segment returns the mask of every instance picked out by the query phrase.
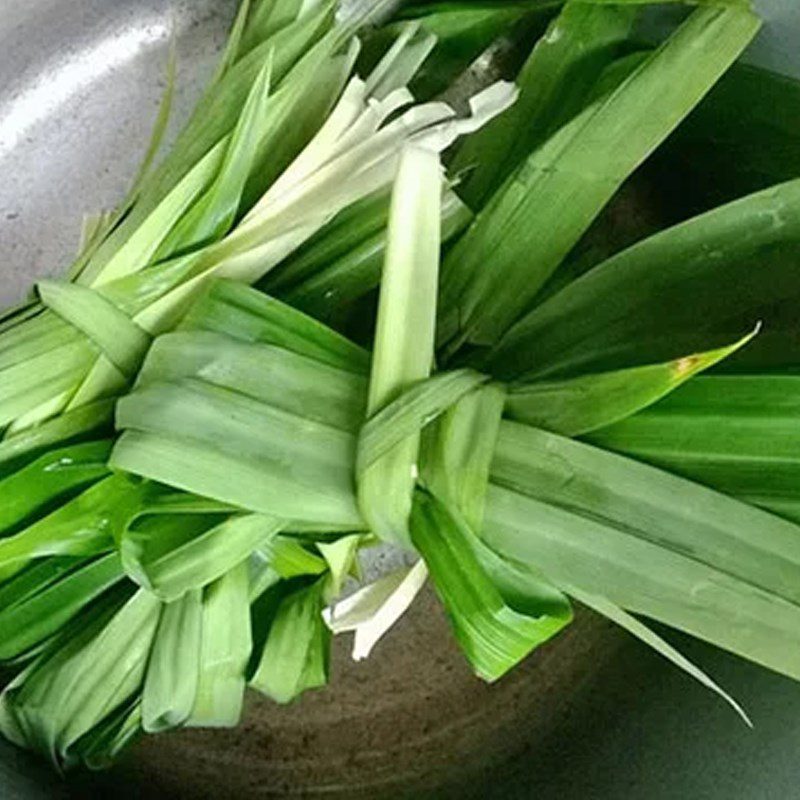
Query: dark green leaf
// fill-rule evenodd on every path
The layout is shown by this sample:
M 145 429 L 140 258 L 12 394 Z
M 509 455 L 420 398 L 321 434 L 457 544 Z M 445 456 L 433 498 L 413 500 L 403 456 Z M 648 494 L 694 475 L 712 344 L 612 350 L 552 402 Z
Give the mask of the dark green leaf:
M 514 107 L 464 142 L 451 166 L 454 175 L 465 169 L 472 170 L 456 190 L 472 209 L 479 209 L 500 186 L 516 166 L 552 134 L 584 107 L 588 93 L 604 67 L 619 54 L 620 46 L 629 37 L 636 11 L 618 6 L 600 7 L 589 3 L 569 2 L 536 45 L 517 78 L 521 93 Z
M 662 232 L 626 250 L 598 266 L 535 309 L 515 325 L 490 357 L 493 370 L 501 376 L 549 377 L 628 367 L 671 359 L 734 341 L 763 319 L 762 335 L 769 336 L 772 322 L 764 313 L 771 303 L 800 296 L 800 270 L 796 269 L 797 243 L 800 238 L 800 179 L 754 194 Z
M 585 434 L 623 419 L 655 402 L 700 372 L 714 365 L 748 343 L 753 334 L 730 346 L 706 352 L 689 355 L 670 362 L 553 381 L 544 381 L 516 386 L 511 390 L 506 407 L 507 415 L 512 419 L 568 436 L 575 436 Z
M 546 141 L 495 195 L 451 253 L 443 269 L 440 342 L 452 341 L 449 350 L 464 342 L 481 345 L 493 345 L 529 306 L 533 298 L 627 177 L 688 114 L 752 39 L 760 25 L 754 15 L 740 9 L 703 8 L 696 10 L 685 24 L 612 93 L 591 105 Z
M 800 522 L 800 375 L 742 376 L 699 377 L 652 407 L 626 420 L 592 434 L 590 440 L 598 445 L 662 467 Z
M 496 681 L 538 645 L 548 640 L 570 621 L 569 611 L 561 616 L 542 615 L 537 617 L 520 614 L 507 605 L 482 568 L 469 542 L 474 536 L 464 523 L 452 516 L 442 504 L 430 495 L 417 493 L 412 511 L 411 526 L 413 540 L 428 566 L 437 592 L 445 606 L 458 641 L 476 673 L 486 681 Z

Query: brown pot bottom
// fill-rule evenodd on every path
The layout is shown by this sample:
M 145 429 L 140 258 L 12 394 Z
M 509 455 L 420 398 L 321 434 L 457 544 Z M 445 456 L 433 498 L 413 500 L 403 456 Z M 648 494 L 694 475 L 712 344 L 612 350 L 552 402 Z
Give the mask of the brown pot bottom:
M 279 706 L 251 692 L 242 724 L 231 730 L 189 730 L 143 738 L 111 773 L 72 778 L 72 796 L 237 800 L 286 797 L 374 798 L 391 797 L 487 797 L 492 773 L 548 737 L 590 676 L 618 650 L 622 638 L 604 621 L 586 612 L 579 613 L 573 625 L 492 687 L 475 678 L 457 648 L 434 592 L 427 590 L 366 662 L 353 663 L 349 656 L 350 640 L 341 637 L 334 642 L 330 687 L 308 694 L 290 706 Z M 533 773 L 545 767 L 530 763 Z

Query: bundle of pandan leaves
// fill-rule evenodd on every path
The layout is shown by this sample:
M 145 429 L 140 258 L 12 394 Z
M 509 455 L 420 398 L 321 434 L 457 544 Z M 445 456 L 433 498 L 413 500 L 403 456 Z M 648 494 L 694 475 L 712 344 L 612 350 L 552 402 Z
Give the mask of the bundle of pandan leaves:
M 0 731 L 13 742 L 45 754 L 59 766 L 105 767 L 135 736 L 178 727 L 236 725 L 248 685 L 283 703 L 327 682 L 331 633 L 355 632 L 354 657 L 366 657 L 430 579 L 474 672 L 492 682 L 570 623 L 572 599 L 615 621 L 737 706 L 712 680 L 646 626 L 645 617 L 668 624 L 791 677 L 800 678 L 800 331 L 795 318 L 800 289 L 800 198 L 797 88 L 785 80 L 733 65 L 760 27 L 748 0 L 699 1 L 656 48 L 637 43 L 634 28 L 646 2 L 600 0 L 351 4 L 341 9 L 328 0 L 244 0 L 216 75 L 171 151 L 153 167 L 169 111 L 168 89 L 143 170 L 116 211 L 87 216 L 80 255 L 64 281 L 40 281 L 31 299 L 0 320 L 0 657 L 10 675 L 0 698 Z M 529 52 L 513 83 L 500 80 L 464 97 L 465 72 L 500 37 Z M 380 543 L 406 553 L 409 565 L 366 583 L 359 578 L 359 554 Z M 661 218 L 628 211 L 646 179 L 654 182 Z

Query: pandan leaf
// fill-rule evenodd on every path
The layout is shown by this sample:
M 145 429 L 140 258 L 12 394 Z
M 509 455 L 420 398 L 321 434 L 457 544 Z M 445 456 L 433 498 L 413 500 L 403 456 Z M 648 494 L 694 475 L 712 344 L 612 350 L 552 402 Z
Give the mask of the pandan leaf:
M 81 230 L 78 248 L 78 255 L 81 256 L 92 249 L 103 237 L 114 218 L 114 212 L 103 211 L 92 213 L 88 213 L 84 214 L 81 226 Z
M 88 336 L 124 376 L 131 376 L 135 373 L 150 345 L 150 337 L 124 314 L 98 293 L 80 285 L 53 281 L 41 281 L 36 285 L 39 295 L 44 305 L 51 309 L 66 321 Z
M 369 353 L 317 321 L 281 302 L 232 281 L 215 281 L 204 296 L 197 301 L 184 319 L 181 327 L 185 329 L 215 331 L 244 341 L 271 344 L 344 370 L 367 374 L 369 367 Z
M 327 683 L 329 636 L 322 617 L 324 582 L 318 580 L 311 584 L 288 594 L 281 600 L 271 626 L 255 672 L 250 680 L 250 685 L 279 703 L 288 703 L 306 690 L 316 688 Z
M 140 590 L 126 601 L 111 603 L 87 620 L 83 628 L 44 654 L 23 674 L 18 682 L 7 688 L 6 705 L 28 745 L 51 757 L 56 765 L 67 759 L 72 747 L 86 734 L 129 700 L 141 685 L 149 652 L 161 610 L 161 603 L 150 594 Z
M 273 80 L 276 84 L 284 78 L 304 53 L 331 25 L 330 11 L 325 11 L 288 28 L 263 42 L 238 63 L 204 95 L 164 161 L 141 185 L 140 198 L 132 212 L 102 245 L 80 277 L 82 282 L 93 283 L 98 275 L 105 272 L 107 263 L 173 189 L 215 148 L 219 151 L 219 143 L 233 130 L 247 96 L 268 52 L 274 51 Z
M 282 579 L 289 579 L 309 575 L 322 575 L 328 568 L 324 559 L 311 552 L 299 542 L 288 536 L 277 535 L 261 545 L 256 551 L 275 571 Z
M 478 210 L 500 186 L 517 165 L 559 128 L 583 108 L 588 94 L 602 69 L 620 53 L 620 47 L 630 36 L 636 10 L 617 5 L 604 7 L 593 3 L 569 2 L 538 41 L 516 79 L 520 89 L 520 97 L 512 108 L 465 142 L 451 165 L 454 174 L 470 170 L 456 191 L 472 209 Z
M 0 384 L 0 425 L 7 425 L 20 417 L 57 398 L 60 403 L 48 416 L 60 410 L 74 394 L 81 382 L 81 377 L 91 366 L 98 352 L 77 330 L 62 322 L 63 343 L 56 347 L 49 347 L 47 341 L 31 342 L 14 349 L 15 363 L 0 366 L 2 377 Z M 14 341 L 8 341 L 9 350 L 14 347 Z
M 38 426 L 24 431 L 0 441 L 0 476 L 8 474 L 21 465 L 23 461 L 34 458 L 47 448 L 57 445 L 66 444 L 111 433 L 111 424 L 113 417 L 113 401 L 101 400 L 61 415 Z
M 287 261 L 280 265 L 259 284 L 259 288 L 272 293 L 278 293 L 300 284 L 304 284 L 327 265 L 347 256 L 357 247 L 385 229 L 388 218 L 390 196 L 383 190 L 369 195 L 342 210 L 304 245 L 299 248 Z
M 216 387 L 201 381 L 185 379 L 178 382 L 152 385 L 128 395 L 117 406 L 117 423 L 126 430 L 113 449 L 111 465 L 182 489 L 266 515 L 360 528 L 361 523 L 352 489 L 352 462 L 356 446 L 352 435 L 277 409 L 229 389 Z M 202 472 L 196 469 L 197 462 L 205 464 Z
M 495 681 L 523 659 L 536 646 L 552 638 L 570 619 L 543 615 L 538 618 L 520 614 L 507 605 L 480 565 L 470 545 L 470 538 L 474 536 L 466 525 L 448 512 L 447 508 L 430 495 L 418 493 L 412 510 L 411 525 L 413 542 L 425 560 L 435 588 L 445 607 L 460 645 L 475 672 L 486 681 Z
M 370 418 L 383 409 L 410 385 L 429 376 L 432 364 L 440 239 L 439 235 L 441 168 L 437 154 L 417 148 L 404 151 L 393 192 L 389 223 L 386 258 L 382 279 L 367 408 Z M 374 532 L 387 540 L 409 545 L 407 523 L 415 480 L 414 470 L 419 450 L 419 434 L 415 433 L 399 443 L 358 475 L 359 505 L 366 520 Z
M 396 38 L 383 57 L 371 72 L 366 84 L 367 91 L 379 100 L 384 99 L 394 91 L 407 85 L 414 77 L 437 43 L 437 37 L 420 28 L 419 23 L 404 23 L 398 30 Z
M 491 463 L 494 455 L 500 423 L 506 400 L 505 388 L 494 384 L 488 384 L 477 388 L 460 398 L 434 423 L 424 433 L 423 442 L 421 479 L 428 490 L 448 506 L 457 509 L 468 526 L 475 532 L 482 529 L 486 491 Z
M 212 78 L 211 85 L 221 80 L 243 54 L 245 49 L 243 40 L 246 34 L 255 33 L 254 15 L 251 18 L 251 0 L 242 0 L 239 6 L 228 36 L 224 50 L 217 66 L 216 75 Z M 269 34 L 257 36 L 259 41 L 265 40 Z M 264 5 L 257 3 L 256 9 Z
M 229 231 L 234 221 L 245 185 L 251 173 L 265 125 L 271 88 L 272 58 L 271 52 L 253 84 L 236 125 L 233 130 L 218 172 L 211 184 L 171 230 L 169 235 L 160 245 L 156 260 L 162 260 L 176 253 L 210 241 L 216 241 Z
M 106 462 L 111 450 L 111 441 L 102 440 L 67 446 L 51 450 L 19 470 L 0 481 L 0 493 L 7 500 L 0 509 L 0 531 L 6 537 L 33 515 L 46 513 L 58 505 L 109 474 Z
M 740 717 L 748 727 L 753 728 L 752 723 L 744 710 L 735 699 L 720 687 L 700 669 L 662 638 L 637 619 L 604 598 L 591 595 L 575 590 L 572 595 L 585 605 L 614 622 L 673 663 L 701 684 L 721 697 Z
M 359 546 L 364 538 L 362 534 L 353 534 L 355 535 L 344 536 L 331 543 L 323 542 L 318 542 L 316 546 L 327 562 L 330 573 L 330 584 L 326 589 L 326 594 L 330 597 L 338 597 L 341 592 L 345 580 L 352 570 Z
M 583 435 L 624 419 L 657 401 L 700 372 L 721 361 L 748 343 L 756 332 L 727 347 L 690 355 L 662 364 L 657 364 L 552 381 L 544 381 L 516 386 L 510 392 L 506 406 L 507 416 L 524 423 L 568 436 Z
M 536 308 L 513 327 L 489 358 L 494 373 L 505 377 L 549 378 L 655 363 L 734 341 L 761 320 L 764 327 L 750 347 L 758 350 L 760 337 L 771 334 L 771 319 L 763 313 L 775 302 L 800 295 L 794 257 L 800 232 L 800 181 L 792 181 L 750 196 L 663 231 L 607 260 Z
M 188 719 L 194 707 L 198 690 L 203 614 L 202 591 L 193 590 L 185 593 L 181 598 L 166 604 L 163 609 L 149 659 L 142 694 L 141 707 L 142 727 L 146 732 L 154 733 L 180 726 Z
M 141 705 L 137 698 L 127 707 L 114 714 L 84 737 L 71 749 L 68 755 L 69 763 L 78 759 L 90 770 L 102 770 L 110 768 L 122 751 L 142 732 L 141 723 Z
M 710 89 L 759 30 L 756 16 L 738 8 L 700 8 L 615 91 L 588 107 L 539 147 L 495 195 L 450 255 L 443 268 L 442 307 L 440 343 L 450 342 L 448 352 L 463 342 L 481 345 L 493 345 L 528 308 L 537 293 L 630 173 L 658 146 Z
M 5 609 L 23 602 L 46 590 L 65 575 L 82 564 L 87 564 L 89 559 L 78 557 L 55 557 L 47 559 L 43 559 L 26 568 L 10 579 L 0 583 L 0 609 Z
M 200 379 L 215 386 L 235 388 L 237 392 L 289 412 L 302 408 L 305 417 L 345 430 L 357 431 L 363 419 L 367 382 L 364 377 L 323 364 L 316 360 L 277 346 L 237 341 L 217 333 L 198 331 L 170 333 L 158 338 L 139 374 L 137 389 L 167 381 L 174 382 L 187 378 Z
M 44 585 L 38 584 L 35 592 L 21 596 L 17 602 L 0 602 L 0 660 L 7 661 L 24 654 L 58 632 L 64 625 L 97 597 L 122 580 L 124 575 L 118 553 L 111 553 L 81 565 Z
M 206 586 L 240 563 L 258 546 L 262 545 L 285 526 L 284 520 L 257 514 L 235 515 L 221 521 L 214 515 L 190 516 L 162 514 L 141 518 L 148 513 L 146 507 L 133 521 L 123 534 L 119 546 L 125 569 L 130 577 L 166 601 L 176 600 L 186 592 Z
M 249 579 L 247 565 L 244 561 L 204 589 L 202 603 L 202 627 L 198 683 L 194 704 L 186 722 L 187 726 L 229 727 L 238 724 L 242 709 L 245 686 L 245 671 L 252 647 L 249 613 Z
M 5 578 L 18 572 L 33 560 L 56 555 L 67 556 L 91 556 L 110 550 L 142 498 L 142 487 L 125 475 L 111 475 L 98 482 L 76 497 L 19 532 L 0 540 L 0 577 Z
M 197 198 L 208 188 L 221 166 L 227 149 L 228 141 L 227 137 L 213 147 L 164 198 L 131 234 L 124 244 L 118 248 L 97 276 L 92 277 L 88 268 L 81 276 L 81 283 L 93 285 L 101 285 L 137 272 L 150 263 L 174 227 Z M 112 236 L 106 241 L 111 241 L 116 237 Z
M 307 259 L 303 259 L 303 265 L 319 269 L 300 283 L 277 294 L 286 302 L 318 319 L 327 320 L 343 307 L 365 296 L 379 285 L 383 262 L 386 256 L 386 232 L 384 228 L 364 239 L 334 260 L 313 260 L 318 254 L 309 252 Z M 472 222 L 472 213 L 459 199 L 454 191 L 448 189 L 442 199 L 442 228 L 441 233 L 443 246 L 454 239 Z M 340 234 L 331 232 L 330 238 L 337 242 Z M 295 263 L 293 259 L 288 263 L 291 268 Z M 320 241 L 321 245 L 326 243 L 324 236 Z
M 797 527 L 775 516 L 678 477 L 588 445 L 507 421 L 502 425 L 487 501 L 483 540 L 502 557 L 538 568 L 550 582 L 602 597 L 628 611 L 657 619 L 788 675 L 800 676 L 797 648 L 788 645 L 798 633 L 798 583 L 795 578 L 800 550 Z
M 437 418 L 466 395 L 488 380 L 487 376 L 470 370 L 457 370 L 439 374 L 415 384 L 384 406 L 365 423 L 360 433 L 356 463 L 356 475 L 359 476 L 405 440 L 418 434 L 423 427 Z
M 590 441 L 604 448 L 625 454 L 682 475 L 800 523 L 800 429 L 797 424 L 800 414 L 800 377 L 795 375 L 737 375 L 733 376 L 705 376 L 694 380 L 657 404 L 625 420 L 591 434 Z

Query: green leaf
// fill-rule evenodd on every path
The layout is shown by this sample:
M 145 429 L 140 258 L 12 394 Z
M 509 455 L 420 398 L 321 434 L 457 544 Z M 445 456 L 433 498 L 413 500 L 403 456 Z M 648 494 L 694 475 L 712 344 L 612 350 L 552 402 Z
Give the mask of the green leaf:
M 796 521 L 800 521 L 800 377 L 792 375 L 732 376 L 704 376 L 694 380 L 657 404 L 626 420 L 591 434 L 590 441 L 600 446 L 664 468 Z
M 800 230 L 800 181 L 793 181 L 750 196 L 663 231 L 609 259 L 546 301 L 517 323 L 488 358 L 497 375 L 531 378 L 555 377 L 654 363 L 734 341 L 762 319 L 765 327 L 750 347 L 758 349 L 758 339 L 771 333 L 771 320 L 763 313 L 775 302 L 800 296 L 795 256 Z
M 503 111 L 513 100 L 516 90 L 501 81 L 470 99 L 470 116 L 458 120 L 450 107 L 440 102 L 412 108 L 384 125 L 393 112 L 410 100 L 406 90 L 398 90 L 379 103 L 370 102 L 362 82 L 354 78 L 315 137 L 228 236 L 201 251 L 105 285 L 104 294 L 132 314 L 134 321 L 152 334 L 174 327 L 195 296 L 213 277 L 229 277 L 245 283 L 259 280 L 345 206 L 384 187 L 390 180 L 403 147 L 409 143 L 439 152 L 464 134 L 470 133 Z M 278 103 L 280 91 L 274 97 Z
M 329 636 L 322 618 L 324 582 L 319 580 L 308 586 L 292 592 L 282 599 L 270 629 L 255 672 L 250 680 L 250 685 L 279 703 L 288 703 L 307 690 L 319 687 L 327 683 Z
M 748 727 L 753 727 L 749 717 L 735 699 L 722 689 L 701 670 L 679 652 L 637 619 L 604 598 L 587 594 L 575 589 L 572 594 L 580 602 L 614 622 L 673 663 L 704 686 L 719 695 L 738 714 Z
M 309 575 L 320 575 L 327 571 L 328 567 L 324 559 L 309 551 L 299 542 L 288 536 L 277 535 L 260 545 L 256 551 L 275 571 L 282 579 L 289 579 Z
M 68 751 L 66 766 L 72 766 L 80 760 L 89 770 L 104 770 L 110 768 L 119 755 L 141 732 L 141 707 L 137 698 L 104 721 L 83 737 Z
M 470 540 L 470 546 L 480 565 L 507 605 L 515 611 L 533 617 L 549 617 L 562 620 L 564 627 L 571 622 L 574 614 L 568 597 L 548 580 L 539 569 L 529 563 L 518 562 L 501 556 L 487 546 L 481 539 L 474 536 Z
M 219 62 L 216 72 L 211 82 L 211 86 L 222 79 L 245 51 L 244 42 L 245 35 L 257 32 L 255 26 L 251 24 L 253 20 L 251 16 L 251 0 L 241 0 L 227 39 L 226 45 Z M 259 31 L 260 35 L 256 36 L 258 41 L 263 41 L 269 35 Z M 257 3 L 257 8 L 262 5 Z
M 361 534 L 344 536 L 331 543 L 319 542 L 315 545 L 327 562 L 330 573 L 330 585 L 326 588 L 328 597 L 338 597 L 342 590 L 343 583 L 353 568 L 358 549 L 365 537 Z
M 380 191 L 355 202 L 341 211 L 306 243 L 264 279 L 258 286 L 267 292 L 276 293 L 306 282 L 328 264 L 346 257 L 359 245 L 385 229 L 388 218 L 390 196 L 384 191 Z
M 219 521 L 216 515 L 187 516 L 170 514 L 149 516 L 146 506 L 133 520 L 122 536 L 119 547 L 125 569 L 130 577 L 165 601 L 176 600 L 186 592 L 206 586 L 243 561 L 257 546 L 262 545 L 284 527 L 284 520 L 257 514 L 238 515 Z
M 477 210 L 500 186 L 517 165 L 559 128 L 584 107 L 588 93 L 603 68 L 620 53 L 620 48 L 630 35 L 636 10 L 620 6 L 604 7 L 582 2 L 569 2 L 536 44 L 517 78 L 520 89 L 519 99 L 511 109 L 464 142 L 451 166 L 453 173 L 472 170 L 456 190 L 470 207 Z M 475 13 L 492 13 L 484 10 Z
M 23 460 L 34 458 L 50 447 L 57 445 L 66 445 L 87 438 L 102 436 L 111 433 L 113 414 L 113 400 L 102 400 L 62 414 L 37 426 L 20 432 L 7 438 L 0 440 L 0 474 L 8 474 L 22 465 Z
M 231 134 L 223 160 L 213 181 L 203 194 L 181 218 L 172 229 L 168 237 L 162 242 L 155 260 L 161 260 L 177 253 L 205 243 L 218 240 L 228 232 L 235 219 L 246 183 L 251 173 L 265 127 L 271 88 L 272 56 L 270 52 L 251 89 L 236 125 Z
M 110 473 L 106 465 L 112 444 L 108 439 L 54 449 L 42 455 L 34 461 L 0 481 L 0 494 L 5 500 L 0 510 L 0 534 L 7 537 L 34 515 L 42 515 Z
M 245 671 L 252 647 L 250 628 L 249 597 L 249 579 L 246 561 L 242 562 L 204 590 L 202 604 L 202 627 L 198 684 L 194 705 L 186 722 L 186 726 L 231 727 L 238 723 L 241 715 L 245 686 Z
M 507 605 L 480 565 L 471 547 L 470 540 L 474 535 L 464 523 L 458 520 L 435 497 L 419 492 L 415 498 L 411 519 L 412 538 L 429 569 L 437 592 L 445 607 L 459 643 L 475 672 L 486 681 L 495 681 L 523 659 L 532 649 L 551 638 L 568 622 L 569 618 L 544 615 L 538 618 L 518 613 Z
M 115 306 L 93 290 L 74 284 L 52 281 L 38 281 L 37 290 L 44 305 L 51 309 L 66 321 L 88 336 L 124 376 L 132 376 L 138 368 L 150 344 L 150 337 Z
M 320 252 L 310 252 L 297 263 L 314 272 L 297 284 L 277 293 L 284 301 L 318 319 L 328 320 L 349 303 L 356 301 L 373 290 L 380 282 L 381 270 L 386 254 L 386 231 L 384 227 L 367 237 L 363 237 L 346 251 L 333 258 L 322 252 L 322 246 L 330 243 L 331 249 L 346 237 L 346 232 L 339 233 L 338 228 L 319 240 Z M 472 214 L 452 190 L 447 190 L 442 200 L 442 245 L 446 244 L 457 237 L 472 221 Z M 296 260 L 290 259 L 287 269 L 294 267 Z
M 81 284 L 92 286 L 102 285 L 137 272 L 153 262 L 161 245 L 178 222 L 195 201 L 208 187 L 218 172 L 225 156 L 228 141 L 228 136 L 218 143 L 187 173 L 128 237 L 119 245 L 98 274 L 93 274 L 91 263 L 81 277 Z M 123 231 L 128 226 L 120 226 L 106 243 L 114 241 L 119 231 Z M 98 252 L 98 257 L 104 251 L 102 247 Z
M 194 707 L 198 689 L 203 615 L 202 592 L 198 590 L 187 591 L 181 598 L 164 606 L 147 667 L 141 702 L 142 726 L 147 733 L 155 733 L 182 725 L 189 717 Z
M 505 389 L 495 383 L 479 387 L 459 399 L 424 433 L 421 466 L 421 481 L 429 491 L 449 507 L 456 508 L 472 531 L 481 531 L 487 483 L 506 397 Z
M 281 82 L 313 43 L 330 27 L 331 17 L 329 9 L 286 28 L 262 42 L 229 70 L 224 77 L 209 89 L 199 103 L 162 164 L 143 182 L 139 200 L 131 213 L 103 244 L 81 276 L 82 282 L 92 283 L 101 273 L 107 277 L 106 266 L 110 260 L 175 187 L 181 183 L 196 165 L 204 161 L 212 151 L 221 156 L 220 142 L 233 130 L 247 96 L 263 64 L 266 53 L 274 51 L 273 72 L 272 77 L 275 84 Z
M 353 435 L 272 407 L 230 389 L 217 387 L 191 378 L 174 383 L 152 384 L 123 398 L 117 406 L 117 425 L 126 432 L 117 441 L 110 462 L 112 466 L 188 491 L 269 516 L 361 528 L 361 520 L 356 507 L 352 483 L 352 467 L 356 444 Z
M 623 182 L 694 107 L 750 41 L 760 26 L 754 15 L 740 9 L 700 8 L 616 90 L 587 108 L 545 142 L 499 190 L 448 257 L 443 269 L 441 343 L 449 342 L 448 352 L 464 341 L 480 345 L 493 345 L 530 305 L 533 298 Z M 481 268 L 491 259 L 492 270 Z
M 19 331 L 7 331 L 4 335 L 3 350 L 0 354 L 0 425 L 4 426 L 56 400 L 56 404 L 44 417 L 52 416 L 64 407 L 80 385 L 81 379 L 98 355 L 95 347 L 75 329 L 52 315 L 61 325 L 48 330 L 38 323 L 41 318 L 35 318 L 19 325 Z M 52 336 L 61 334 L 61 341 L 53 347 Z M 14 434 L 18 431 L 12 424 L 10 432 Z M 18 333 L 23 336 L 9 335 Z
M 755 336 L 756 332 L 727 347 L 689 355 L 669 362 L 553 381 L 544 381 L 516 386 L 510 392 L 505 412 L 512 419 L 567 436 L 583 435 L 624 419 L 657 401 L 700 372 L 721 361 L 745 345 Z
M 87 213 L 83 215 L 78 251 L 78 255 L 81 256 L 96 246 L 105 235 L 110 225 L 114 220 L 114 212 L 104 211 L 92 213 Z
M 0 540 L 0 577 L 7 577 L 18 572 L 32 560 L 55 555 L 86 556 L 102 553 L 112 548 L 141 499 L 143 488 L 124 475 L 112 475 L 95 484 L 79 495 L 18 533 Z
M 257 602 L 263 596 L 281 583 L 281 576 L 272 567 L 267 559 L 257 550 L 249 555 L 248 563 L 250 582 L 249 596 L 251 605 Z
M 319 2 L 308 3 L 303 0 L 255 0 L 248 16 L 244 34 L 241 44 L 241 54 L 245 53 L 260 42 L 266 40 L 274 34 L 292 24 L 309 11 L 313 11 L 315 6 L 320 6 Z
M 396 30 L 396 38 L 383 57 L 370 73 L 366 83 L 368 92 L 379 100 L 383 100 L 396 90 L 404 87 L 412 80 L 437 44 L 437 37 L 420 28 L 419 22 L 401 24 Z
M 78 759 L 90 770 L 102 770 L 109 769 L 120 754 L 141 732 L 141 706 L 137 698 L 128 707 L 124 707 L 83 737 L 68 753 L 68 766 Z
M 244 341 L 271 344 L 311 358 L 334 367 L 366 375 L 369 367 L 369 353 L 314 319 L 271 297 L 231 281 L 222 280 L 213 282 L 208 292 L 193 305 L 182 324 L 182 329 L 215 331 Z
M 389 223 L 386 259 L 383 271 L 367 407 L 368 416 L 372 417 L 390 403 L 411 384 L 428 377 L 432 366 L 440 238 L 439 223 L 440 215 L 441 169 L 438 156 L 430 151 L 415 148 L 403 151 L 393 192 Z M 398 544 L 409 544 L 407 525 L 415 479 L 414 469 L 419 449 L 419 433 L 409 436 L 358 475 L 359 504 L 365 519 L 376 534 Z
M 82 564 L 88 563 L 89 559 L 78 557 L 54 557 L 38 561 L 20 572 L 12 578 L 0 584 L 0 609 L 6 609 L 14 605 L 19 604 L 45 590 L 65 575 Z
M 112 553 L 82 565 L 44 585 L 39 585 L 36 592 L 20 598 L 17 602 L 0 604 L 0 660 L 7 661 L 16 658 L 43 642 L 58 631 L 87 605 L 123 578 L 123 571 L 118 554 Z
M 800 539 L 797 527 L 779 518 L 688 481 L 582 443 L 507 421 L 502 427 L 487 500 L 483 541 L 503 557 L 539 568 L 549 581 L 602 597 L 631 612 L 646 615 L 788 675 L 800 677 L 799 649 L 791 644 L 798 632 Z
M 358 49 L 357 41 L 351 40 L 347 49 L 339 50 L 342 37 L 334 27 L 298 64 L 297 70 L 292 72 L 284 87 L 278 89 L 283 95 L 270 114 L 269 126 L 260 148 L 260 158 L 256 163 L 243 195 L 243 208 L 251 208 L 272 185 L 319 131 L 330 116 L 352 72 Z
M 466 395 L 488 380 L 487 376 L 465 369 L 441 373 L 416 383 L 382 408 L 364 423 L 359 438 L 355 469 L 357 477 L 408 438 L 418 435 L 420 431 Z
M 36 661 L 8 698 L 20 729 L 25 732 L 28 745 L 51 757 L 56 764 L 66 758 L 72 746 L 130 698 L 141 686 L 146 663 L 161 610 L 161 603 L 150 594 L 140 590 L 123 604 L 114 603 L 88 623 L 81 632 L 64 641 Z
M 367 385 L 366 378 L 328 365 L 278 346 L 237 341 L 217 333 L 202 331 L 169 333 L 157 339 L 139 375 L 136 390 L 165 381 L 174 382 L 187 378 L 200 379 L 215 386 L 228 387 L 244 395 L 289 412 L 302 409 L 303 417 L 355 433 L 363 420 Z

